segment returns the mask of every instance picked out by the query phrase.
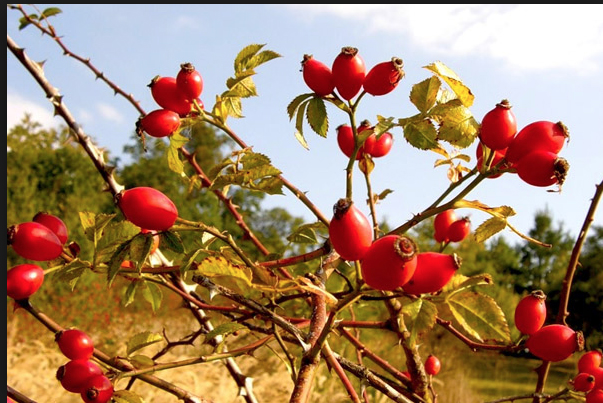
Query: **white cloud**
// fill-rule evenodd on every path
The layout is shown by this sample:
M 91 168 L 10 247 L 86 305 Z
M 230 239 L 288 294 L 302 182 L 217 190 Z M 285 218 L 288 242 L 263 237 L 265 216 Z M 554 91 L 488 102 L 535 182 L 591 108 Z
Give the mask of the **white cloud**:
M 103 119 L 111 121 L 118 124 L 124 122 L 125 120 L 124 116 L 120 113 L 118 109 L 108 104 L 102 103 L 97 103 L 97 109 L 99 114 Z
M 7 89 L 7 131 L 14 127 L 16 125 L 20 124 L 26 113 L 30 114 L 32 120 L 41 124 L 43 128 L 57 128 L 61 122 L 59 118 L 55 119 L 53 116 L 50 104 L 46 105 L 37 103 L 26 98 Z
M 603 55 L 603 5 L 497 5 L 493 4 L 471 5 L 339 5 L 294 5 L 288 6 L 307 18 L 327 14 L 359 24 L 372 34 L 392 33 L 405 35 L 418 46 L 423 47 L 429 52 L 436 52 L 445 55 L 472 55 L 488 56 L 501 61 L 508 67 L 517 70 L 528 70 L 537 71 L 557 69 L 571 70 L 580 73 L 593 73 L 601 69 L 601 62 Z

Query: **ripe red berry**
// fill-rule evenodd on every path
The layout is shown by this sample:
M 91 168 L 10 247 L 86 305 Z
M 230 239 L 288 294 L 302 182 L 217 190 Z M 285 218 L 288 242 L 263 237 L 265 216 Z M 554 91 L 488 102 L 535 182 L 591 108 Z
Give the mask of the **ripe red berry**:
M 603 389 L 594 389 L 592 390 L 586 394 L 586 398 L 585 402 L 588 403 L 603 403 Z
M 63 221 L 58 217 L 47 212 L 39 212 L 34 216 L 33 221 L 44 225 L 50 229 L 58 237 L 61 244 L 65 244 L 68 239 L 68 231 L 67 227 Z
M 561 186 L 564 182 L 569 170 L 569 164 L 567 160 L 550 151 L 540 150 L 535 150 L 525 155 L 517 162 L 515 166 L 518 176 L 525 182 L 533 186 L 541 187 L 545 187 L 557 184 Z
M 602 352 L 598 350 L 593 350 L 586 352 L 582 355 L 578 361 L 578 372 L 592 373 L 593 369 L 600 367 L 602 359 Z
M 470 233 L 471 229 L 471 223 L 468 218 L 464 217 L 457 220 L 452 223 L 448 229 L 447 235 L 448 235 L 449 242 L 460 242 L 464 240 Z
M 136 187 L 124 191 L 119 199 L 118 203 L 126 218 L 134 224 L 144 229 L 161 231 L 168 230 L 174 223 L 178 215 L 177 209 L 173 202 L 164 194 L 158 190 L 150 187 Z
M 439 359 L 437 357 L 433 355 L 429 355 L 426 360 L 424 365 L 426 373 L 433 376 L 437 375 L 440 371 L 441 367 L 441 363 Z
M 545 301 L 546 301 L 546 296 L 542 290 L 537 290 L 522 298 L 516 306 L 514 317 L 515 325 L 522 334 L 530 335 L 541 329 L 545 322 L 547 313 Z
M 537 150 L 546 151 L 556 154 L 560 152 L 565 143 L 569 138 L 569 129 L 561 122 L 537 121 L 529 124 L 520 130 L 509 145 L 506 154 L 506 159 L 511 163 L 517 163 L 521 158 L 529 153 Z
M 583 336 L 581 332 L 577 332 L 569 327 L 561 324 L 551 324 L 543 327 L 531 335 L 527 340 L 526 345 L 530 352 L 537 357 L 545 361 L 557 362 L 562 361 L 570 357 L 574 352 L 582 350 L 584 345 Z
M 341 51 L 335 58 L 331 69 L 335 86 L 340 96 L 345 100 L 349 100 L 356 96 L 362 87 L 365 77 L 366 69 L 364 61 L 358 53 L 358 49 L 353 47 L 343 47 Z
M 173 111 L 182 116 L 188 115 L 192 109 L 192 103 L 178 89 L 176 77 L 162 77 L 158 76 L 153 79 L 149 85 L 153 99 L 161 108 Z
M 21 264 L 14 267 L 7 271 L 7 296 L 16 300 L 20 300 L 28 298 L 34 294 L 41 286 L 44 280 L 44 271 L 40 266 L 33 264 Z
M 78 329 L 68 329 L 57 332 L 55 339 L 61 352 L 68 358 L 72 360 L 88 360 L 93 355 L 94 349 L 94 344 L 90 336 L 84 332 Z
M 94 376 L 103 374 L 102 369 L 95 363 L 86 359 L 79 359 L 75 360 L 72 360 L 61 366 L 57 369 L 56 377 L 60 382 L 63 388 L 68 391 L 74 393 L 81 393 L 84 389 L 86 381 L 90 378 Z
M 393 144 L 393 137 L 390 132 L 385 132 L 379 136 L 379 139 L 375 134 L 371 134 L 365 141 L 363 146 L 364 152 L 370 155 L 375 158 L 382 157 L 386 155 L 391 151 Z
M 450 255 L 436 252 L 423 252 L 417 254 L 417 262 L 415 271 L 411 279 L 403 286 L 404 292 L 415 295 L 438 292 L 450 281 L 461 265 L 461 260 L 459 256 L 455 254 Z
M 191 101 L 195 100 L 201 95 L 203 88 L 203 80 L 201 74 L 195 68 L 193 64 L 189 63 L 183 63 L 176 77 L 177 90 L 188 100 Z
M 437 214 L 434 220 L 434 239 L 438 242 L 449 242 L 448 231 L 450 227 L 453 222 L 457 221 L 457 217 L 454 209 L 449 209 L 444 211 Z
M 410 280 L 416 270 L 417 262 L 417 247 L 414 241 L 405 236 L 390 235 L 386 235 L 374 241 L 369 248 L 361 262 L 362 274 L 364 281 L 371 287 L 378 290 L 390 291 L 403 286 Z
M 571 383 L 575 391 L 584 392 L 590 391 L 594 388 L 595 384 L 595 380 L 594 376 L 588 373 L 580 373 L 575 376 Z
M 153 137 L 160 138 L 170 136 L 179 128 L 181 123 L 179 114 L 171 110 L 165 109 L 157 109 L 140 118 L 137 123 L 137 129 L 141 130 Z
M 589 373 L 595 377 L 595 389 L 603 389 L 603 367 L 596 367 L 598 368 L 593 368 Z
M 355 205 L 350 199 L 340 199 L 333 207 L 334 215 L 329 225 L 329 231 L 330 241 L 334 249 L 343 259 L 352 261 L 362 259 L 365 255 L 371 245 L 373 237 L 371 224 L 367 218 Z
M 47 261 L 55 259 L 59 257 L 63 250 L 63 246 L 60 240 L 54 232 L 46 226 L 37 222 L 27 222 L 11 226 L 8 230 L 8 241 L 12 246 L 15 252 L 23 258 L 38 261 Z
M 110 380 L 104 375 L 98 375 L 88 378 L 84 385 L 81 395 L 82 398 L 85 403 L 106 403 L 110 401 L 114 392 L 114 388 Z
M 479 134 L 479 138 L 484 145 L 493 150 L 501 150 L 507 148 L 513 139 L 517 132 L 517 124 L 515 116 L 511 110 L 511 106 L 508 100 L 504 99 L 485 115 L 482 121 Z
M 331 94 L 335 87 L 332 73 L 330 68 L 324 63 L 313 58 L 313 56 L 306 54 L 301 62 L 302 66 L 302 73 L 304 81 L 309 88 L 318 95 L 322 97 Z
M 338 145 L 340 149 L 346 157 L 351 158 L 354 151 L 355 145 L 355 141 L 352 127 L 346 124 L 343 124 L 337 127 L 337 139 Z M 359 154 L 358 152 L 357 159 L 358 159 Z
M 394 56 L 391 60 L 377 64 L 370 69 L 365 78 L 363 84 L 364 90 L 371 95 L 378 96 L 384 95 L 394 90 L 405 74 L 403 68 L 403 60 Z

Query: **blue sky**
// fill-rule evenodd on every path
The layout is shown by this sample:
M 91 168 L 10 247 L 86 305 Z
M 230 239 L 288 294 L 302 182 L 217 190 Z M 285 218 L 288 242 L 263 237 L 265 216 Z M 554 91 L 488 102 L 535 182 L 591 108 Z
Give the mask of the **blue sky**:
M 603 111 L 603 5 L 591 5 L 284 5 L 112 5 L 58 5 L 64 12 L 51 20 L 70 50 L 85 57 L 149 111 L 156 108 L 147 85 L 155 75 L 175 76 L 181 63 L 192 62 L 204 77 L 203 100 L 207 108 L 225 88 L 225 80 L 233 74 L 233 58 L 245 46 L 256 42 L 284 56 L 259 67 L 255 80 L 260 97 L 243 100 L 243 119 L 229 121 L 234 131 L 258 152 L 267 154 L 287 179 L 303 191 L 329 218 L 334 203 L 345 194 L 345 158 L 336 145 L 335 128 L 348 118 L 335 108 L 328 108 L 330 126 L 327 138 L 318 137 L 307 126 L 304 132 L 310 148 L 306 150 L 294 138 L 294 125 L 287 116 L 286 105 L 296 96 L 307 91 L 299 67 L 304 54 L 310 54 L 329 66 L 344 45 L 357 47 L 368 68 L 394 56 L 404 59 L 406 76 L 392 93 L 381 97 L 364 97 L 357 118 L 376 121 L 376 116 L 408 117 L 416 112 L 408 100 L 411 86 L 431 76 L 424 66 L 439 60 L 456 72 L 476 97 L 471 110 L 478 121 L 502 99 L 509 99 L 520 128 L 536 120 L 562 121 L 570 130 L 571 140 L 560 153 L 572 165 L 561 194 L 524 184 L 515 174 L 484 182 L 466 198 L 493 206 L 510 205 L 517 213 L 509 222 L 523 233 L 530 230 L 535 212 L 546 208 L 576 237 L 596 187 L 603 178 L 603 133 L 601 118 Z M 113 156 L 120 156 L 124 145 L 130 143 L 138 113 L 81 65 L 63 55 L 59 47 L 32 27 L 18 31 L 19 13 L 7 9 L 7 32 L 34 60 L 45 61 L 45 74 L 64 96 L 64 101 L 89 135 Z M 445 167 L 434 168 L 436 153 L 420 151 L 407 145 L 399 128 L 392 131 L 395 139 L 391 154 L 379 159 L 372 175 L 374 192 L 395 191 L 377 205 L 378 216 L 396 227 L 433 202 L 448 186 Z M 61 125 L 60 118 L 52 118 L 52 108 L 33 80 L 7 49 L 7 131 L 28 112 L 47 127 Z M 301 203 L 291 195 L 267 197 L 266 207 L 283 206 L 294 214 L 314 219 Z M 355 201 L 361 206 L 367 195 L 359 172 L 355 174 Z M 458 214 L 471 216 L 474 228 L 489 217 L 468 209 Z M 594 222 L 603 225 L 603 212 L 599 211 Z M 476 144 L 463 151 L 474 157 Z M 519 240 L 507 230 L 503 232 L 513 240 Z

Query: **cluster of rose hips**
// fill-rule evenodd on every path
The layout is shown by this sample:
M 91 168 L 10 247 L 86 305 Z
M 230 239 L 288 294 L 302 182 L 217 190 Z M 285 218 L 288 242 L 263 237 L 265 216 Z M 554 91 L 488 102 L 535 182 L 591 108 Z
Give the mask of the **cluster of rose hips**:
M 518 131 L 517 123 L 508 100 L 503 100 L 484 116 L 481 125 L 479 135 L 479 142 L 476 152 L 480 172 L 484 172 L 495 166 L 501 172 L 491 174 L 491 178 L 500 176 L 503 171 L 516 172 L 523 181 L 533 186 L 544 187 L 550 186 L 555 184 L 562 185 L 569 169 L 569 162 L 558 155 L 569 136 L 569 132 L 567 128 L 562 122 L 536 121 L 529 124 Z M 490 152 L 490 157 L 485 161 L 485 146 Z
M 342 259 L 350 261 L 360 261 L 362 275 L 365 283 L 375 289 L 386 291 L 391 291 L 401 287 L 406 293 L 415 295 L 438 292 L 450 281 L 456 271 L 460 268 L 461 260 L 456 254 L 447 254 L 435 252 L 419 252 L 416 244 L 409 236 L 387 235 L 373 241 L 372 227 L 368 219 L 355 205 L 350 199 L 342 198 L 333 207 L 334 214 L 329 225 L 329 234 L 331 245 Z
M 56 333 L 55 339 L 60 350 L 69 360 L 66 364 L 60 366 L 56 373 L 56 377 L 60 382 L 63 388 L 72 393 L 77 393 L 81 395 L 82 400 L 86 403 L 106 403 L 110 401 L 114 392 L 114 388 L 112 383 L 97 364 L 91 360 L 94 350 L 94 344 L 89 335 L 78 329 L 66 329 Z
M 471 223 L 468 217 L 464 217 L 458 218 L 454 209 L 448 209 L 436 215 L 434 221 L 434 238 L 437 242 L 446 244 L 452 242 L 460 242 L 467 238 L 471 231 Z
M 364 156 L 368 155 L 374 158 L 382 157 L 388 154 L 392 148 L 393 144 L 393 137 L 391 133 L 387 132 L 383 133 L 378 137 L 372 131 L 364 140 L 357 153 L 355 159 L 359 160 Z M 347 124 L 343 124 L 337 127 L 337 141 L 340 149 L 346 157 L 351 158 L 354 151 L 356 142 L 352 127 Z M 368 120 L 364 120 L 357 128 L 357 134 L 360 135 L 363 131 L 375 129 Z
M 149 85 L 153 99 L 159 105 L 160 109 L 156 109 L 141 117 L 136 124 L 137 132 L 144 132 L 153 137 L 160 138 L 170 136 L 180 128 L 181 119 L 195 112 L 198 108 L 203 109 L 203 104 L 200 98 L 203 88 L 202 76 L 191 63 L 182 63 L 180 69 L 175 77 L 167 76 L 156 76 Z
M 602 352 L 599 350 L 591 350 L 583 354 L 578 361 L 577 366 L 577 370 L 578 374 L 569 382 L 576 392 L 585 392 L 586 403 L 603 403 L 603 367 L 601 366 L 602 356 Z
M 63 251 L 63 247 L 68 239 L 68 230 L 61 218 L 46 212 L 38 212 L 31 221 L 13 225 L 7 229 L 8 243 L 18 255 L 26 259 L 37 261 L 49 261 L 58 258 Z M 44 280 L 44 270 L 37 264 L 25 263 L 13 267 L 7 271 L 7 295 L 15 300 L 22 300 L 31 297 L 41 286 Z
M 360 93 L 361 89 L 366 93 L 376 96 L 384 95 L 394 90 L 404 75 L 402 58 L 394 57 L 390 60 L 376 64 L 367 73 L 365 62 L 358 52 L 357 48 L 348 46 L 342 48 L 339 54 L 334 59 L 331 67 L 309 55 L 305 55 L 301 63 L 302 67 L 303 78 L 306 84 L 313 92 L 322 97 L 337 93 L 344 100 L 349 101 Z
M 522 334 L 527 335 L 526 346 L 533 355 L 545 361 L 554 362 L 562 361 L 570 357 L 574 352 L 583 350 L 584 346 L 584 341 L 582 333 L 562 324 L 553 324 L 545 325 L 547 315 L 546 300 L 546 296 L 542 290 L 536 290 L 521 299 L 517 305 L 514 314 L 515 326 Z

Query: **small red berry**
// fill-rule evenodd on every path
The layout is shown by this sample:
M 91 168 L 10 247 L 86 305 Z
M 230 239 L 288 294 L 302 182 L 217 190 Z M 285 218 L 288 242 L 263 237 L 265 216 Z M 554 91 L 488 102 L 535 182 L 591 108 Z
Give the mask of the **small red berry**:
M 383 157 L 389 153 L 392 148 L 393 144 L 393 136 L 388 132 L 383 133 L 377 138 L 375 134 L 371 134 L 365 141 L 363 146 L 364 152 L 370 155 L 375 158 Z
M 441 243 L 450 241 L 448 235 L 448 231 L 453 222 L 457 221 L 457 217 L 454 209 L 448 209 L 437 214 L 434 220 L 434 238 L 436 241 Z
M 574 352 L 582 350 L 584 346 L 584 341 L 582 333 L 574 330 L 567 326 L 559 324 L 550 324 L 543 327 L 531 335 L 527 340 L 526 345 L 530 352 L 537 357 L 545 361 L 555 362 L 562 361 L 570 357 Z
M 405 75 L 403 68 L 404 65 L 402 59 L 394 57 L 391 60 L 377 64 L 369 70 L 364 80 L 363 85 L 364 90 L 368 93 L 375 96 L 379 96 L 387 94 L 395 89 L 399 82 Z
M 102 375 L 103 373 L 100 367 L 95 363 L 86 359 L 79 359 L 75 360 L 72 360 L 61 366 L 57 369 L 56 377 L 60 382 L 63 388 L 68 391 L 74 393 L 80 393 L 83 391 L 86 381 L 93 376 Z
M 438 292 L 450 281 L 461 265 L 461 260 L 459 256 L 455 254 L 450 255 L 436 252 L 422 252 L 417 255 L 417 262 L 415 272 L 409 281 L 403 286 L 404 292 L 415 295 Z
M 506 159 L 511 163 L 515 164 L 523 157 L 529 153 L 537 150 L 550 152 L 556 154 L 560 152 L 565 143 L 569 138 L 569 129 L 561 122 L 537 121 L 529 124 L 520 130 L 509 145 L 506 154 Z
M 165 231 L 171 228 L 178 216 L 178 212 L 174 203 L 164 194 L 158 190 L 150 187 L 136 187 L 124 191 L 119 199 L 119 205 L 127 219 L 139 227 L 149 230 Z
M 346 157 L 351 158 L 355 148 L 355 141 L 352 127 L 346 124 L 343 124 L 337 127 L 337 139 L 338 145 L 340 149 Z M 360 153 L 358 153 L 356 159 L 360 159 L 358 157 Z
M 322 97 L 326 96 L 332 93 L 335 87 L 332 73 L 330 68 L 324 63 L 313 58 L 313 56 L 306 54 L 301 62 L 302 66 L 302 73 L 304 81 L 309 88 L 318 95 Z
M 546 319 L 547 311 L 545 302 L 546 300 L 546 296 L 542 290 L 537 290 L 522 298 L 516 306 L 514 317 L 516 328 L 523 334 L 530 335 L 541 329 Z
M 203 88 L 203 80 L 201 74 L 195 68 L 193 64 L 189 63 L 183 63 L 176 77 L 176 83 L 179 91 L 187 100 L 192 101 L 196 99 L 201 95 Z
M 334 215 L 329 224 L 329 231 L 330 241 L 334 249 L 343 259 L 351 261 L 359 260 L 363 258 L 371 245 L 373 239 L 372 226 L 367 218 L 355 205 L 350 199 L 340 199 L 333 207 Z
M 553 152 L 542 150 L 537 150 L 529 153 L 524 156 L 517 162 L 515 166 L 518 176 L 525 182 L 533 186 L 541 187 L 545 187 L 557 184 L 561 186 L 564 182 L 569 170 L 569 164 L 566 159 L 559 157 Z
M 39 212 L 34 216 L 33 221 L 44 225 L 56 234 L 62 244 L 66 243 L 68 239 L 68 231 L 67 227 L 63 221 L 58 217 L 49 213 L 45 212 Z
M 437 375 L 440 371 L 441 367 L 441 363 L 439 359 L 435 356 L 433 355 L 429 355 L 426 360 L 425 363 L 425 370 L 428 375 L 432 375 L 433 376 Z
M 8 232 L 8 240 L 17 254 L 26 259 L 37 261 L 49 261 L 58 258 L 63 251 L 63 245 L 58 237 L 51 229 L 44 225 L 37 222 L 26 222 L 9 227 Z
M 595 384 L 595 380 L 594 376 L 588 373 L 579 373 L 571 382 L 572 386 L 575 391 L 584 392 L 590 391 L 594 388 Z
M 378 239 L 372 243 L 361 262 L 362 275 L 365 282 L 371 287 L 378 290 L 391 291 L 406 284 L 412 278 L 417 266 L 417 247 L 414 241 L 406 236 L 391 235 L 387 235 Z
M 14 267 L 7 271 L 7 296 L 16 300 L 20 300 L 28 298 L 34 294 L 41 286 L 44 280 L 44 271 L 40 266 L 33 264 L 21 264 Z
M 366 69 L 364 61 L 358 53 L 358 49 L 353 47 L 343 47 L 341 51 L 335 58 L 331 69 L 335 86 L 340 96 L 345 100 L 349 100 L 356 96 L 362 87 L 365 77 Z
M 170 136 L 179 128 L 181 123 L 179 114 L 171 110 L 165 109 L 158 109 L 150 112 L 146 115 L 140 118 L 137 123 L 137 128 L 145 132 L 152 137 L 159 138 Z
M 180 92 L 177 85 L 177 81 L 175 77 L 162 77 L 158 76 L 153 79 L 149 85 L 153 99 L 161 108 L 170 110 L 175 112 L 181 116 L 187 116 L 192 110 L 193 105 L 190 100 L 187 99 L 185 95 Z
M 598 350 L 592 350 L 584 353 L 580 358 L 577 365 L 579 372 L 591 373 L 596 368 L 600 367 L 602 359 L 602 352 Z
M 592 390 L 586 394 L 586 403 L 603 403 L 603 389 L 594 389 Z
M 517 124 L 515 116 L 511 110 L 511 106 L 508 100 L 504 99 L 485 115 L 482 121 L 479 134 L 479 138 L 484 145 L 493 150 L 501 150 L 507 148 L 513 139 L 517 132 Z
M 449 242 L 460 242 L 467 238 L 471 231 L 471 224 L 470 220 L 466 217 L 464 217 L 453 222 L 448 229 L 448 234 L 447 232 Z
M 82 359 L 87 360 L 93 355 L 94 349 L 94 343 L 88 334 L 78 329 L 68 329 L 57 332 L 55 339 L 61 352 L 68 358 L 72 360 Z
M 86 403 L 106 403 L 110 401 L 114 392 L 114 388 L 109 378 L 104 375 L 98 375 L 88 378 L 83 387 L 81 394 L 82 399 Z

